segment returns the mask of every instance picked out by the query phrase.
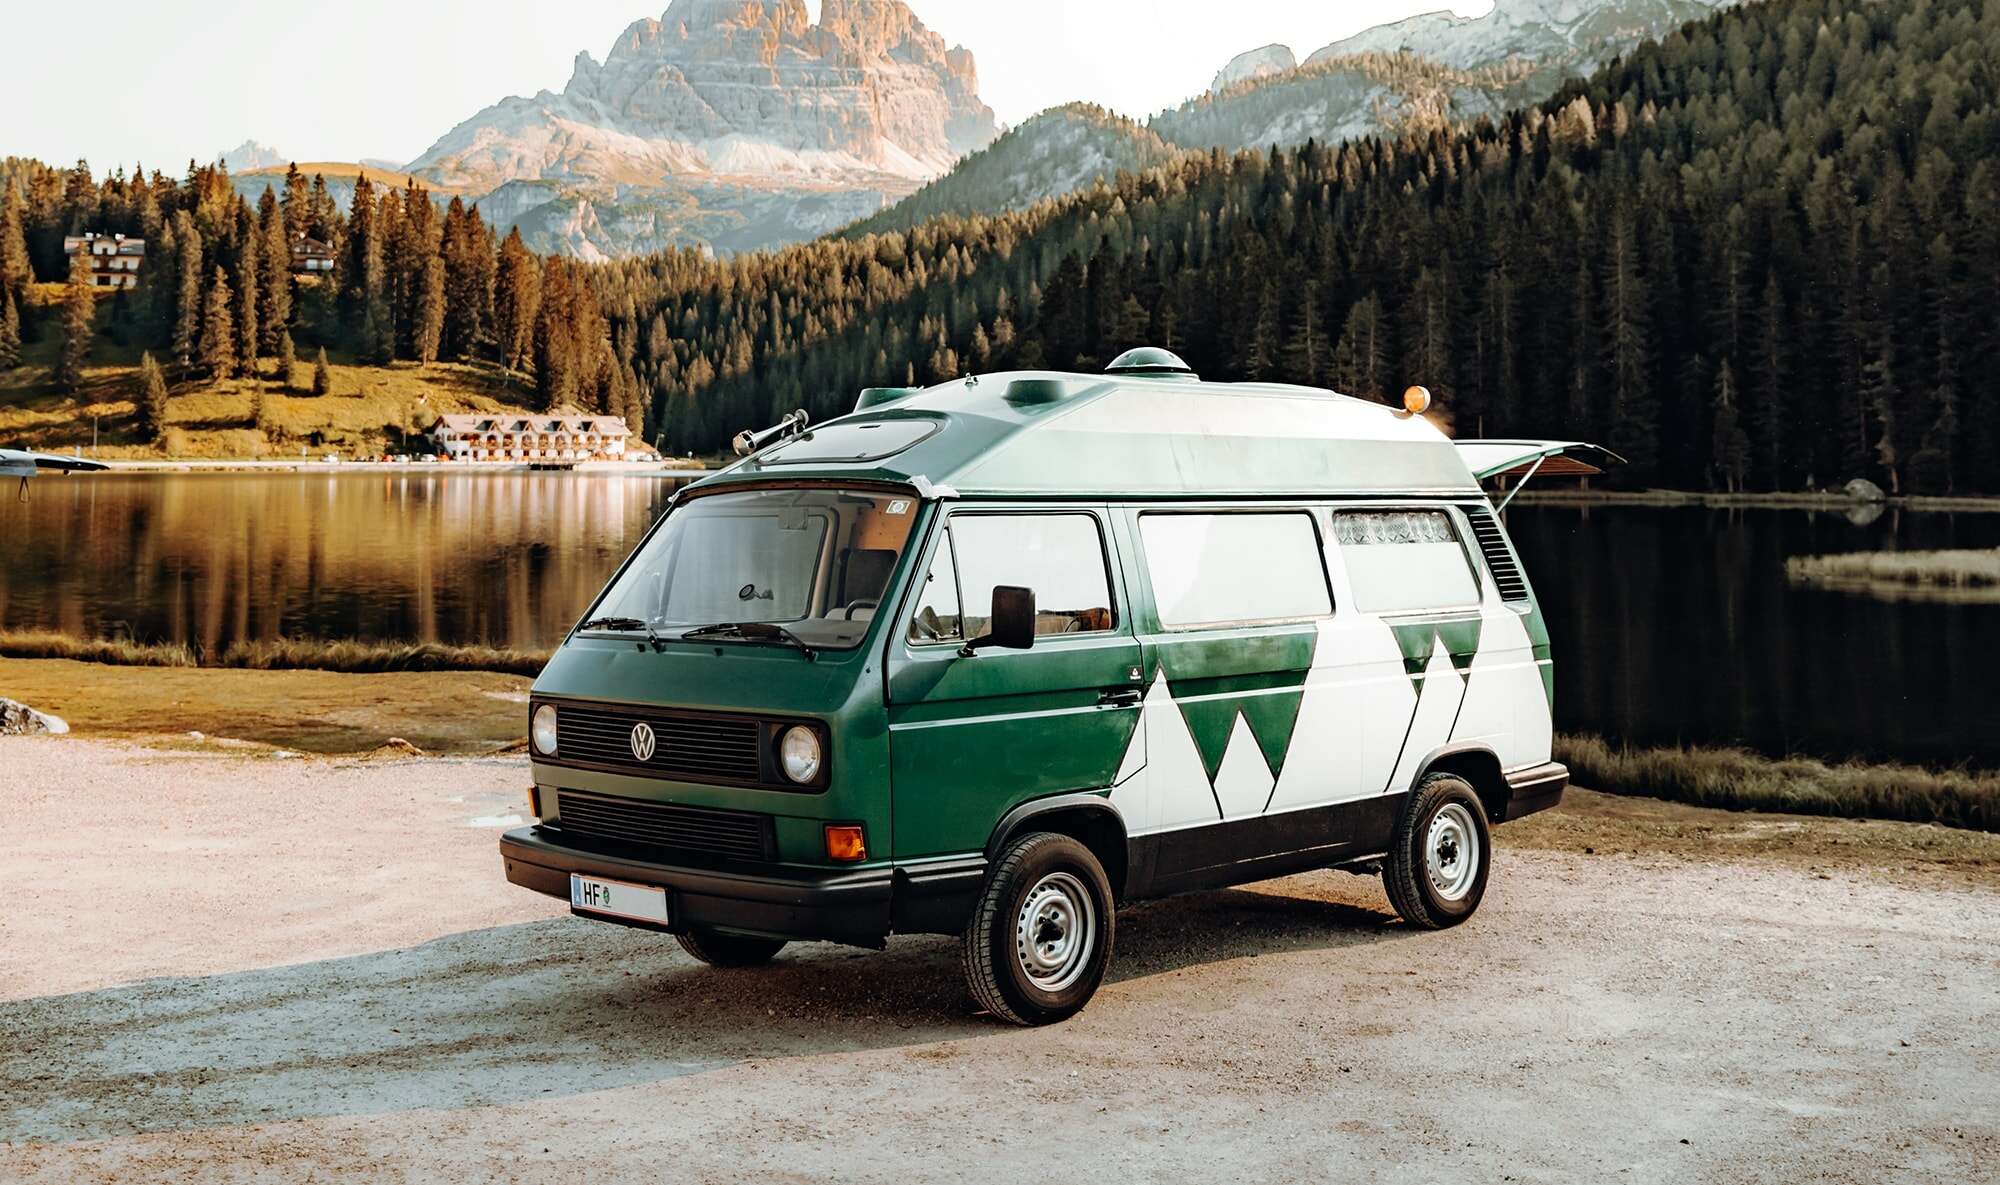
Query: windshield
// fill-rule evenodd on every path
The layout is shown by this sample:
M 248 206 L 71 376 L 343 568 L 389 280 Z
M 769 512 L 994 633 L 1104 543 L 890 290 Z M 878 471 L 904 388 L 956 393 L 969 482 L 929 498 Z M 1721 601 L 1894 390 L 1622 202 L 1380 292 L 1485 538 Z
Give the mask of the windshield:
M 674 638 L 696 627 L 751 623 L 781 625 L 812 647 L 846 648 L 859 644 L 878 608 L 916 516 L 914 496 L 822 489 L 766 489 L 700 496 L 673 511 L 610 589 L 591 619 L 616 632 L 645 632 Z

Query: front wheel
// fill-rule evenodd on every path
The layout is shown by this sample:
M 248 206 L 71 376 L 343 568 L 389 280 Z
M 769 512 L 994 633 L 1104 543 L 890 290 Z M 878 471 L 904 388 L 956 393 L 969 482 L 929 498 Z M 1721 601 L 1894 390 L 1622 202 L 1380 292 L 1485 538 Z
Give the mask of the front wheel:
M 1439 929 L 1455 925 L 1471 916 L 1481 901 L 1490 868 L 1490 834 L 1483 806 L 1472 787 L 1461 777 L 1443 772 L 1427 775 L 1410 795 L 1397 822 L 1382 873 L 1386 893 L 1399 916 L 1413 928 Z
M 1113 944 L 1114 918 L 1111 889 L 1100 863 L 1087 847 L 1070 836 L 1035 832 L 1012 843 L 995 865 L 963 939 L 963 967 L 968 984 L 978 1004 L 996 1017 L 1021 1026 L 1059 1022 L 1078 1012 L 1098 989 L 1109 962 Z
M 714 967 L 735 968 L 759 966 L 768 962 L 787 944 L 785 940 L 732 934 L 705 928 L 697 928 L 675 936 L 681 947 L 695 959 Z

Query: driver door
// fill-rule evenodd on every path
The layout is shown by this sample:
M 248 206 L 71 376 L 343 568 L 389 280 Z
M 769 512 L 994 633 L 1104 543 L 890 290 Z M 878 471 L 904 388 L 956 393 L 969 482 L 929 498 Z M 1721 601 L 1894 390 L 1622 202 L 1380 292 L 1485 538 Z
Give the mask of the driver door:
M 955 509 L 934 532 L 889 643 L 888 692 L 895 858 L 902 860 L 979 850 L 1002 815 L 1023 801 L 1065 792 L 1096 790 L 1112 785 L 1135 740 L 1143 682 L 1140 650 L 1126 605 L 1103 506 Z M 994 585 L 1025 585 L 1037 594 L 1035 643 L 1027 650 L 985 649 L 963 656 L 959 647 L 985 633 Z

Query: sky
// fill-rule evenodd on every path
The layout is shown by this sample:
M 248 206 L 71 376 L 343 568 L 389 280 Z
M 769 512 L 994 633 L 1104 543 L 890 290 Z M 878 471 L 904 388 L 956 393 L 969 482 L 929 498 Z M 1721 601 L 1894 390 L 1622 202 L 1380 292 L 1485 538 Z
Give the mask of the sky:
M 344 0 L 339 5 L 280 0 L 89 0 L 58 3 L 20 1 L 1 19 L 11 44 L 43 48 L 11 55 L 0 77 L 0 155 L 26 155 L 61 164 L 84 156 L 100 172 L 138 162 L 174 173 L 252 138 L 300 161 L 409 160 L 463 119 L 506 95 L 563 89 L 580 49 L 601 61 L 616 36 L 636 18 L 659 15 L 668 0 Z M 1319 46 L 1374 25 L 1442 7 L 1480 16 L 1493 0 L 910 0 L 923 23 L 976 55 L 982 97 L 1009 126 L 1053 105 L 1082 98 L 1141 118 L 1206 89 L 1215 72 L 1237 53 L 1274 42 L 1289 44 L 1301 59 Z

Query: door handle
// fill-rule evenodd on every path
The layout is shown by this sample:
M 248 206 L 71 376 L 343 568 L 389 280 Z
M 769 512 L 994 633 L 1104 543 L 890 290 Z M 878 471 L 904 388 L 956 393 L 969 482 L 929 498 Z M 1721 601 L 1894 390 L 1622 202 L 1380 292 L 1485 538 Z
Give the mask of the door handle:
M 1098 696 L 1098 705 L 1105 707 L 1134 707 L 1141 704 L 1144 693 L 1142 688 L 1119 687 L 1102 690 Z

